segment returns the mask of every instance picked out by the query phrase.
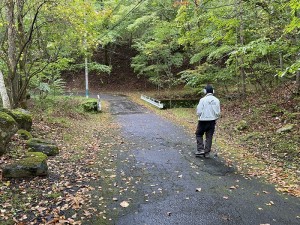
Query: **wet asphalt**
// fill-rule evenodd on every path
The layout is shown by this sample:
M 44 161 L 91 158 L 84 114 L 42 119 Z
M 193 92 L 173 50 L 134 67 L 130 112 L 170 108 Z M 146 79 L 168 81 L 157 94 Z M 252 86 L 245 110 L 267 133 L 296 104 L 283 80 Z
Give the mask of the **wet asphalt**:
M 115 225 L 156 225 L 160 224 L 167 225 L 216 225 L 220 224 L 241 225 L 259 225 L 264 224 L 277 225 L 285 225 L 300 224 L 300 199 L 276 192 L 275 187 L 258 179 L 244 177 L 236 172 L 234 168 L 226 166 L 220 157 L 213 157 L 206 159 L 194 157 L 195 145 L 195 139 L 181 127 L 132 102 L 125 96 L 101 95 L 101 98 L 110 103 L 110 111 L 116 121 L 120 126 L 120 135 L 124 138 L 124 142 L 120 148 L 115 150 L 119 178 L 118 185 L 126 189 L 121 198 L 130 203 L 129 207 L 117 211 L 113 220 Z

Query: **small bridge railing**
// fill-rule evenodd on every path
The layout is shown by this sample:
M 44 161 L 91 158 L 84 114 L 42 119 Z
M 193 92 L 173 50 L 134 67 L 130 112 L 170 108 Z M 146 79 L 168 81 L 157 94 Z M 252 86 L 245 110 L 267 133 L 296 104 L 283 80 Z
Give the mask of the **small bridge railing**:
M 164 107 L 163 103 L 160 102 L 160 101 L 153 98 L 149 97 L 145 95 L 141 95 L 141 99 L 161 109 Z

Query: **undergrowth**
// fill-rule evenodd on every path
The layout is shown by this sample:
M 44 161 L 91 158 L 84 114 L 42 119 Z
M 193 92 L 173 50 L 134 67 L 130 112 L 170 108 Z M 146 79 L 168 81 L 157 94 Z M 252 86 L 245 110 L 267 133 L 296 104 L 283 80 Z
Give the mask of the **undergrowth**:
M 50 139 L 59 146 L 60 152 L 56 157 L 48 157 L 47 161 L 49 173 L 48 177 L 41 177 L 21 179 L 6 179 L 0 180 L 0 205 L 2 206 L 0 214 L 0 224 L 79 224 L 95 224 L 104 225 L 111 224 L 111 215 L 106 208 L 114 193 L 110 189 L 115 181 L 110 177 L 112 173 L 105 170 L 114 171 L 115 163 L 111 158 L 111 149 L 115 147 L 120 140 L 116 141 L 118 127 L 111 119 L 110 114 L 106 113 L 108 106 L 103 104 L 103 113 L 99 114 L 89 113 L 84 113 L 80 103 L 87 101 L 83 98 L 65 97 L 54 97 L 36 101 L 32 99 L 28 107 L 33 115 L 33 125 L 31 133 L 35 137 Z M 15 136 L 10 154 L 0 157 L 1 167 L 11 163 L 27 151 L 23 142 Z

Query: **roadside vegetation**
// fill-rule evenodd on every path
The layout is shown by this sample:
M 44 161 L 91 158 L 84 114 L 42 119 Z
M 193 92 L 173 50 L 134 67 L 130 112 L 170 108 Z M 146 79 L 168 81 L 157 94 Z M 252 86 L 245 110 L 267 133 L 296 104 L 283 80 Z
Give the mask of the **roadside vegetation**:
M 118 128 L 107 111 L 107 105 L 103 104 L 103 113 L 85 113 L 82 107 L 82 103 L 86 102 L 86 98 L 70 97 L 49 97 L 42 100 L 38 99 L 30 100 L 30 105 L 34 121 L 31 134 L 35 137 L 49 139 L 58 144 L 60 151 L 59 156 L 48 157 L 47 162 L 50 174 L 46 177 L 41 177 L 22 179 L 5 179 L 0 181 L 0 203 L 1 207 L 0 218 L 0 224 L 80 224 L 109 224 L 111 220 L 109 216 L 113 214 L 113 209 L 108 216 L 107 203 L 112 202 L 114 192 L 112 188 L 115 175 L 115 164 L 112 149 L 122 143 L 116 133 Z M 24 141 L 19 135 L 15 135 L 9 147 L 9 153 L 0 158 L 1 166 L 5 165 L 17 160 L 25 154 L 25 146 Z

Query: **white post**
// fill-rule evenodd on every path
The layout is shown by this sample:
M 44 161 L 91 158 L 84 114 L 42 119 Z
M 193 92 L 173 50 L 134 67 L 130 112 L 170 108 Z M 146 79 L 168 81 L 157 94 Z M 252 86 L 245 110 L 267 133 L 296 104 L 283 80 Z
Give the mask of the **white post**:
M 88 77 L 88 60 L 86 56 L 85 59 L 85 82 L 86 94 L 86 98 L 89 98 L 89 92 Z
M 88 76 L 88 65 L 87 50 L 87 29 L 85 32 L 84 36 L 84 40 L 85 54 L 85 84 L 86 94 L 86 98 L 89 98 Z M 85 29 L 86 29 L 86 23 L 87 23 L 86 18 L 86 12 L 85 15 L 84 21 Z
M 101 104 L 101 100 L 99 95 L 97 95 L 98 99 L 97 104 L 98 102 L 97 106 L 97 110 L 100 112 L 102 109 Z

